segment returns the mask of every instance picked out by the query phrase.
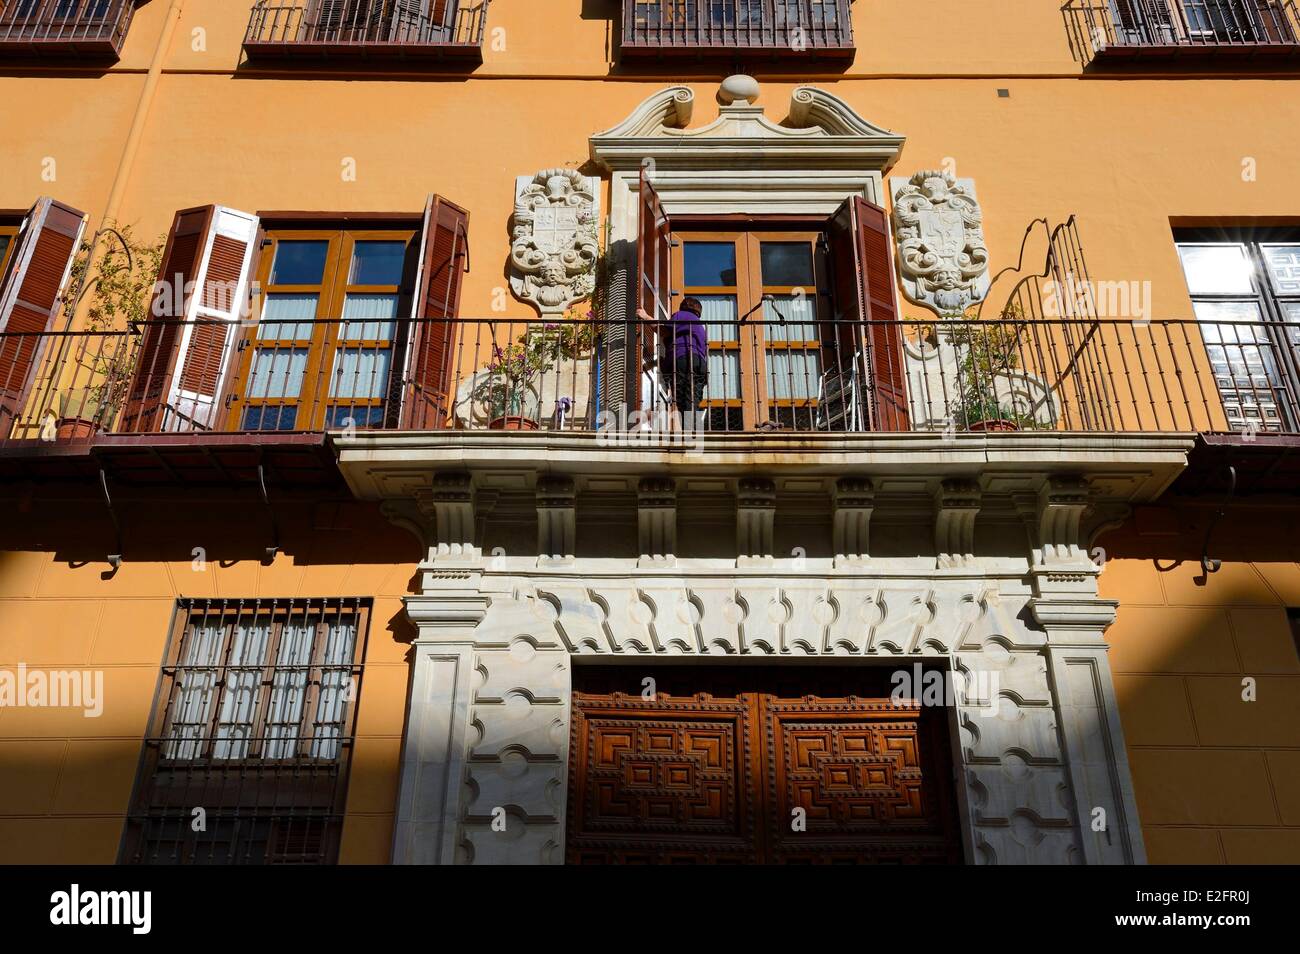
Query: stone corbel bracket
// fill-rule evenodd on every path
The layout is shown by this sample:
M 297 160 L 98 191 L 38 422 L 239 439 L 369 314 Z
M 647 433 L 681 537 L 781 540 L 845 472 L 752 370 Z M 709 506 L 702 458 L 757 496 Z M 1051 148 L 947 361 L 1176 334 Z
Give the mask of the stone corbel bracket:
M 566 475 L 544 475 L 538 478 L 536 489 L 536 500 L 538 523 L 538 566 L 570 565 L 575 560 L 576 548 L 576 494 L 574 478 Z
M 768 566 L 773 564 L 776 490 L 775 482 L 766 478 L 744 478 L 739 481 L 736 500 L 737 566 Z
M 935 547 L 938 569 L 963 568 L 973 564 L 975 547 L 975 522 L 981 506 L 982 491 L 977 481 L 966 479 L 944 479 L 934 494 Z
M 832 494 L 832 538 L 835 566 L 860 566 L 868 559 L 870 522 L 875 502 L 875 487 L 871 479 L 864 477 L 843 477 L 836 481 Z
M 639 567 L 662 567 L 675 565 L 675 554 L 677 546 L 676 519 L 677 512 L 676 485 L 672 478 L 648 477 L 641 480 L 638 485 L 638 521 Z
M 380 510 L 390 522 L 411 532 L 421 543 L 426 552 L 425 565 L 478 565 L 482 553 L 475 544 L 476 530 L 474 491 L 470 474 L 461 472 L 441 472 L 434 475 L 429 486 L 416 491 L 412 497 L 385 501 Z

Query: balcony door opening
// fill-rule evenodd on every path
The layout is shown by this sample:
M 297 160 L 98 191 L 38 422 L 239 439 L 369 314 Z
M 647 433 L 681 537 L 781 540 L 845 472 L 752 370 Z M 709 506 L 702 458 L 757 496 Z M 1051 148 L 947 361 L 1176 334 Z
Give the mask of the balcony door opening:
M 400 404 L 400 380 L 406 345 L 406 316 L 410 315 L 420 242 L 417 229 L 396 230 L 279 230 L 268 233 L 259 264 L 259 278 L 262 294 L 256 323 L 238 344 L 237 373 L 228 419 L 231 429 L 292 431 L 395 426 Z
M 852 362 L 843 362 L 835 336 L 825 324 L 832 316 L 827 245 L 822 232 L 680 232 L 673 273 L 683 276 L 680 301 L 689 296 L 700 301 L 708 340 L 708 376 L 702 405 L 708 430 L 749 431 L 761 428 L 813 430 L 825 406 L 828 392 L 837 390 L 839 372 L 852 373 Z M 666 354 L 671 365 L 677 356 Z

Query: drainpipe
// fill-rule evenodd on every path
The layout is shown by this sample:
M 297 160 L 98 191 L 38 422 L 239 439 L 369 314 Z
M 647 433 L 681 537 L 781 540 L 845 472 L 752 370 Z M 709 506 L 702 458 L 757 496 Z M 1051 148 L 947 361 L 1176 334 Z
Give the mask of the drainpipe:
M 157 89 L 166 56 L 170 48 L 183 8 L 184 0 L 170 0 L 170 6 L 165 16 L 162 29 L 129 130 L 111 189 L 100 219 L 100 226 L 117 218 Z M 92 251 L 91 258 L 87 265 L 86 282 L 93 275 L 101 257 L 98 247 Z M 71 328 L 73 315 L 68 315 L 65 321 L 65 328 Z

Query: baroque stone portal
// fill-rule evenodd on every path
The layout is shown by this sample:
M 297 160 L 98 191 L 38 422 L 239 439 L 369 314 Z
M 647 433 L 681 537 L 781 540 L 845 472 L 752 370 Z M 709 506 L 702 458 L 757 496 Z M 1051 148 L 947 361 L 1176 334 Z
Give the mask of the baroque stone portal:
M 557 168 L 539 171 L 535 176 L 517 178 L 512 238 L 510 283 L 515 296 L 537 307 L 541 314 L 559 314 L 572 304 L 590 295 L 594 289 L 596 261 L 599 255 L 598 228 L 598 181 L 569 169 Z
M 906 297 L 912 302 L 929 308 L 942 317 L 957 317 L 984 298 L 988 287 L 988 254 L 982 230 L 982 211 L 976 198 L 973 179 L 958 179 L 943 170 L 922 170 L 907 180 L 894 179 L 894 231 L 900 273 Z

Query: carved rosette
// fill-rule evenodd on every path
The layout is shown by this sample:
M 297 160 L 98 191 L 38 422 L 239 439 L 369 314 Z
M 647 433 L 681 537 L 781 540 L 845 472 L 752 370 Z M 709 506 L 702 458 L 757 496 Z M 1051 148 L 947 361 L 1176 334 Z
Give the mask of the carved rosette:
M 922 170 L 905 182 L 894 180 L 894 233 L 900 272 L 906 297 L 946 318 L 959 317 L 972 305 L 981 301 L 987 291 L 989 254 L 984 242 L 981 207 L 975 197 L 973 180 L 956 178 L 942 170 Z
M 598 228 L 597 181 L 570 169 L 557 168 L 539 171 L 533 178 L 521 177 L 517 182 L 512 234 L 510 283 L 515 296 L 537 308 L 542 315 L 561 314 L 572 304 L 592 295 L 595 283 L 595 265 L 599 255 Z

